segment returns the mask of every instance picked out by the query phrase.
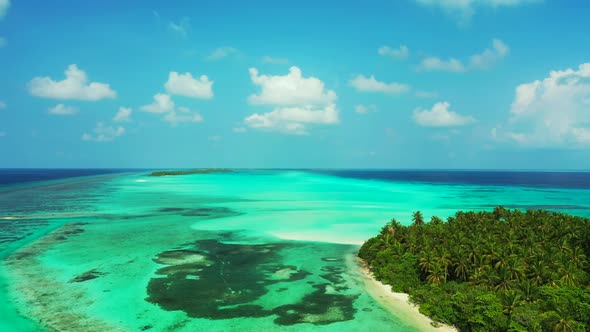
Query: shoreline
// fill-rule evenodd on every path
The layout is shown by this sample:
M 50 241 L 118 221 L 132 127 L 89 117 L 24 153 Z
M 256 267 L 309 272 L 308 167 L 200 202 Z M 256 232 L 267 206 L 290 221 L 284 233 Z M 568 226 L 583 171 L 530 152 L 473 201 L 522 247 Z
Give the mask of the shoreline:
M 405 293 L 397 293 L 392 291 L 390 285 L 386 285 L 375 279 L 367 266 L 359 258 L 355 257 L 354 263 L 357 267 L 360 275 L 365 285 L 365 291 L 387 310 L 404 320 L 404 322 L 422 331 L 445 332 L 457 332 L 458 330 L 452 326 L 441 323 L 436 327 L 432 325 L 433 321 L 427 316 L 419 312 L 419 306 L 412 304 L 409 300 L 409 294 Z
M 83 326 L 90 325 L 107 327 L 112 330 L 119 330 L 119 326 L 113 326 L 108 323 L 68 308 L 59 308 L 65 311 L 56 317 L 48 314 L 48 309 L 55 309 L 55 299 L 65 295 L 56 292 L 59 288 L 55 281 L 46 279 L 47 273 L 39 274 L 39 257 L 48 249 L 72 236 L 84 231 L 85 222 L 73 222 L 64 224 L 40 238 L 14 252 L 3 260 L 2 267 L 8 269 L 6 279 L 15 282 L 11 294 L 6 294 L 13 300 L 14 308 L 27 322 L 49 330 L 67 327 L 74 330 L 84 330 Z M 353 272 L 353 276 L 360 281 L 365 292 L 379 304 L 385 310 L 402 321 L 408 326 L 412 327 L 419 331 L 449 332 L 458 330 L 452 327 L 442 324 L 437 327 L 431 325 L 432 320 L 418 311 L 418 307 L 410 303 L 408 299 L 408 294 L 391 292 L 390 286 L 377 281 L 361 259 L 356 256 L 356 251 L 347 255 L 346 260 Z M 77 285 L 73 284 L 67 287 L 79 298 L 88 304 L 92 303 L 92 299 L 84 298 L 82 289 L 78 289 Z M 39 286 L 30 288 L 30 283 Z

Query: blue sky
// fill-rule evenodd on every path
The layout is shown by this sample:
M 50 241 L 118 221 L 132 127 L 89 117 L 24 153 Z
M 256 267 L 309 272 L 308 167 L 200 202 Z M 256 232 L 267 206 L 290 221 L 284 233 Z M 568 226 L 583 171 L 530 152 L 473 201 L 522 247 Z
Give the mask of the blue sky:
M 272 1 L 50 1 L 0 1 L 0 167 L 200 167 L 439 168 L 590 169 L 590 4 L 586 1 L 485 0 L 313 1 L 282 2 Z

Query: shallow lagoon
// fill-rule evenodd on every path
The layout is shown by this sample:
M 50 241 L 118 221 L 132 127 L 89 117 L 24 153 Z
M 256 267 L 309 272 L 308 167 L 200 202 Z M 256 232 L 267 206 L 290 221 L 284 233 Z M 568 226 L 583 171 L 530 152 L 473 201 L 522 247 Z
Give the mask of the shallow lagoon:
M 4 260 L 1 271 L 5 287 L 0 295 L 10 301 L 3 309 L 10 317 L 9 326 L 20 324 L 22 330 L 39 328 L 17 313 L 43 326 L 72 331 L 117 330 L 192 331 L 196 329 L 221 330 L 383 330 L 414 331 L 410 322 L 387 311 L 365 293 L 354 257 L 357 245 L 374 234 L 392 217 L 408 224 L 413 210 L 421 209 L 427 218 L 434 214 L 444 218 L 459 209 L 488 209 L 496 205 L 552 208 L 579 215 L 590 216 L 590 190 L 571 189 L 441 184 L 347 178 L 301 171 L 241 171 L 236 173 L 202 174 L 183 176 L 148 177 L 146 173 L 130 173 L 59 181 L 44 185 L 0 191 L 0 216 L 17 218 L 1 220 L 3 234 L 11 234 L 2 245 Z

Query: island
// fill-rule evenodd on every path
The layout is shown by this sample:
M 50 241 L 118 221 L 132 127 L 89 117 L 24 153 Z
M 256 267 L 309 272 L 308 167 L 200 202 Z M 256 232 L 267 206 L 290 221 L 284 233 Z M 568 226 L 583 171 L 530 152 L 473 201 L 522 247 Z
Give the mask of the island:
M 454 326 L 460 331 L 586 331 L 590 325 L 590 268 L 588 258 L 590 254 L 590 219 L 545 210 L 509 210 L 500 206 L 489 212 L 459 212 L 445 221 L 435 216 L 427 223 L 419 210 L 413 214 L 413 224 L 405 226 L 394 219 L 383 227 L 378 235 L 365 242 L 357 254 L 366 264 L 375 279 L 391 286 L 392 292 L 409 293 L 409 300 L 419 307 L 420 312 L 434 321 Z
M 173 170 L 155 171 L 149 174 L 149 176 L 175 176 L 184 175 L 199 174 L 222 173 L 228 173 L 233 171 L 230 169 L 220 169 L 214 168 L 212 169 L 203 169 L 181 170 Z

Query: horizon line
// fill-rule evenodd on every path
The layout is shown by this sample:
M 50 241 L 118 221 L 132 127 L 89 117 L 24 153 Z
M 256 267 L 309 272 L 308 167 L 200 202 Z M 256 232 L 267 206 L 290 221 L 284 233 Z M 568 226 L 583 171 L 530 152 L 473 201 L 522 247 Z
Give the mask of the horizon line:
M 243 170 L 302 170 L 325 171 L 416 171 L 469 171 L 473 172 L 477 171 L 500 172 L 590 172 L 590 169 L 542 169 L 520 168 L 384 168 L 374 167 L 368 168 L 340 167 L 156 167 L 152 168 L 148 167 L 93 167 L 0 167 L 0 171 L 3 170 L 111 170 L 132 171 L 169 170 L 183 170 L 216 169 Z

